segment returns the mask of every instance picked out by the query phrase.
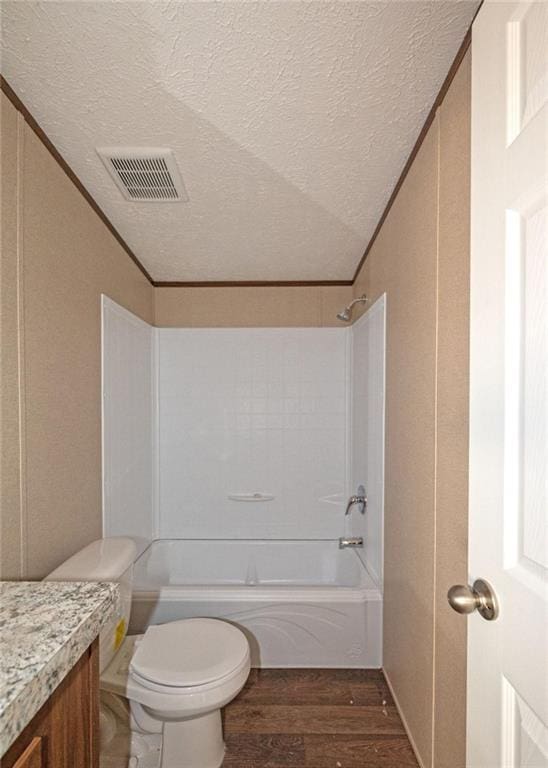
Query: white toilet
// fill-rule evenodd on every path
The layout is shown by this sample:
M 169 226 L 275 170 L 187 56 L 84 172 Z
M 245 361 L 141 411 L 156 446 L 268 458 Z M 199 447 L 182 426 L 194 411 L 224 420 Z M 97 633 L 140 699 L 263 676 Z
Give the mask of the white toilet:
M 224 621 L 206 618 L 187 619 L 149 627 L 142 636 L 126 636 L 129 617 L 136 546 L 130 538 L 116 537 L 93 542 L 69 559 L 45 578 L 60 581 L 117 581 L 120 585 L 122 598 L 120 610 L 100 635 L 101 709 L 101 727 L 102 749 L 108 753 L 108 743 L 114 740 L 126 712 L 130 724 L 128 736 L 131 743 L 127 753 L 133 755 L 126 764 L 132 768 L 219 768 L 225 756 L 220 710 L 237 695 L 247 680 L 250 668 L 250 652 L 248 642 L 241 630 Z

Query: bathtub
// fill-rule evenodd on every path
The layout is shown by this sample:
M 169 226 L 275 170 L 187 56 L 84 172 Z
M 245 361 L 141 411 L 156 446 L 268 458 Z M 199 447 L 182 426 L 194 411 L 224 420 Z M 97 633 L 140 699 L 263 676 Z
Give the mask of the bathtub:
M 338 542 L 329 540 L 177 540 L 154 540 L 136 562 L 134 572 L 135 581 L 130 626 L 130 633 L 142 633 L 147 626 L 190 617 L 218 617 L 234 623 L 244 631 L 250 643 L 253 667 L 308 667 L 377 668 L 381 666 L 382 597 L 354 549 L 338 549 Z

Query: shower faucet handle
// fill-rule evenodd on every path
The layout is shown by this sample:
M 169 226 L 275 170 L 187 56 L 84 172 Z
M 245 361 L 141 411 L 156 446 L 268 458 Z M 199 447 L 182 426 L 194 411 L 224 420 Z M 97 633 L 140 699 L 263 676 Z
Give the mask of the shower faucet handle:
M 357 490 L 357 494 L 351 496 L 348 500 L 345 515 L 348 515 L 354 505 L 360 505 L 360 510 L 361 514 L 365 514 L 367 503 L 367 498 L 364 486 L 363 485 L 359 485 Z

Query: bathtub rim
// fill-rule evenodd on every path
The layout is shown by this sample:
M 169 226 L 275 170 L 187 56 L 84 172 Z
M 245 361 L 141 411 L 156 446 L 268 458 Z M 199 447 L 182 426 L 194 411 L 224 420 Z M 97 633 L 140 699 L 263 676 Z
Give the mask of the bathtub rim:
M 228 602 L 235 602 L 245 600 L 267 602 L 326 602 L 331 601 L 336 597 L 338 601 L 347 602 L 382 602 L 383 598 L 379 589 L 374 586 L 370 587 L 320 586 L 295 587 L 289 586 L 266 586 L 260 587 L 248 585 L 234 586 L 212 585 L 194 585 L 189 587 L 174 585 L 164 585 L 154 589 L 144 589 L 134 588 L 131 600 L 140 601 L 154 600 L 159 601 L 179 600 L 186 601 L 198 600 L 206 602 L 217 602 L 221 599 Z
M 141 586 L 137 583 L 133 584 L 132 600 L 190 600 L 203 599 L 207 602 L 213 602 L 221 597 L 231 603 L 244 598 L 264 601 L 269 600 L 293 602 L 297 600 L 302 601 L 309 601 L 313 598 L 320 602 L 331 600 L 336 596 L 346 602 L 368 602 L 383 601 L 383 593 L 368 569 L 357 549 L 351 549 L 352 553 L 356 559 L 360 573 L 360 583 L 351 586 L 333 583 L 327 584 L 226 584 L 220 583 L 186 584 L 163 584 L 151 586 L 145 584 Z M 210 541 L 252 542 L 259 541 L 267 543 L 273 542 L 298 543 L 310 542 L 339 544 L 336 539 L 231 539 L 217 538 Z M 169 541 L 209 541 L 209 539 L 175 538 L 163 538 L 151 539 L 138 553 L 133 566 L 157 543 Z

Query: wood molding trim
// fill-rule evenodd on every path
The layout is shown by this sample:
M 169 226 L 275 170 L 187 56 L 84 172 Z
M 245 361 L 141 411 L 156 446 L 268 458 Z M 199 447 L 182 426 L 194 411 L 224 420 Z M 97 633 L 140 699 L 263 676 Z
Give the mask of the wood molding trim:
M 354 285 L 366 259 L 385 221 L 435 117 L 436 112 L 443 101 L 448 90 L 471 43 L 472 24 L 485 0 L 481 0 L 471 24 L 437 96 L 374 231 L 351 279 L 347 280 L 285 281 L 158 281 L 154 280 L 101 209 L 26 107 L 1 74 L 0 85 L 2 90 L 17 110 L 21 113 L 31 128 L 84 197 L 111 233 L 148 280 L 153 287 L 267 287 L 307 287 L 350 286 Z
M 22 115 L 26 122 L 60 166 L 117 241 L 151 284 L 154 284 L 151 276 L 116 229 L 74 172 L 56 148 L 27 108 L 1 74 L 0 77 L 0 88 L 13 105 Z
M 334 286 L 353 286 L 353 280 L 334 280 L 332 281 L 202 281 L 185 282 L 177 281 L 153 281 L 154 287 L 196 287 L 200 288 L 217 287 L 309 287 Z
M 429 130 L 434 120 L 437 111 L 444 99 L 457 72 L 471 44 L 472 25 L 483 3 L 483 0 L 477 9 L 473 20 L 460 47 L 422 128 L 410 154 L 392 192 L 376 227 L 369 241 L 362 257 L 356 269 L 351 284 L 355 283 L 363 266 L 401 188 Z
M 2 91 L 13 105 L 22 115 L 26 122 L 95 212 L 120 245 L 153 287 L 289 287 L 352 286 L 352 280 L 316 281 L 172 281 L 155 281 L 113 225 L 84 185 L 53 144 L 47 135 L 25 105 L 2 75 L 0 75 L 0 87 Z

